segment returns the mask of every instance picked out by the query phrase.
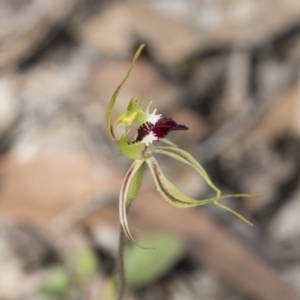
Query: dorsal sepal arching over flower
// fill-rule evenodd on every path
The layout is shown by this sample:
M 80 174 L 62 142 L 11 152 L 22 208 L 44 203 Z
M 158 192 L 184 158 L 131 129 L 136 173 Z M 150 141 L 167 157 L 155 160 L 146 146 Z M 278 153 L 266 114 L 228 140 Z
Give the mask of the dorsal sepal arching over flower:
M 263 196 L 261 195 L 240 194 L 228 195 L 222 195 L 221 191 L 214 184 L 204 169 L 191 154 L 179 148 L 171 142 L 165 139 L 168 133 L 172 131 L 187 130 L 187 126 L 178 124 L 173 120 L 161 114 L 157 114 L 155 109 L 150 113 L 151 102 L 144 111 L 142 108 L 142 97 L 135 97 L 130 100 L 126 111 L 119 115 L 114 123 L 112 123 L 112 116 L 115 104 L 120 90 L 128 78 L 144 46 L 145 45 L 141 45 L 135 54 L 131 64 L 125 76 L 113 94 L 108 106 L 106 118 L 106 123 L 110 137 L 119 145 L 121 151 L 125 156 L 134 161 L 126 175 L 121 188 L 119 203 L 119 209 L 120 221 L 125 234 L 133 243 L 134 241 L 128 227 L 127 216 L 128 208 L 137 196 L 140 188 L 145 166 L 149 167 L 157 189 L 165 201 L 175 207 L 186 208 L 212 203 L 232 213 L 250 225 L 253 225 L 241 215 L 227 207 L 219 203 L 221 199 L 238 197 L 255 198 Z M 191 167 L 198 173 L 216 195 L 208 199 L 194 199 L 185 195 L 173 184 L 166 178 L 153 154 L 166 155 Z M 159 141 L 164 142 L 168 146 L 160 147 L 153 144 Z

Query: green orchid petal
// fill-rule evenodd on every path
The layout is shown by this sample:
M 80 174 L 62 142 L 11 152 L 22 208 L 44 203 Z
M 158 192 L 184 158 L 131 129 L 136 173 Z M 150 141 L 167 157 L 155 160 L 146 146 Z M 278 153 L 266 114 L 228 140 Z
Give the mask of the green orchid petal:
M 141 52 L 145 45 L 143 43 L 138 49 L 135 54 L 131 64 L 125 76 L 113 94 L 108 105 L 108 107 L 106 117 L 106 123 L 110 137 L 114 140 L 114 135 L 111 121 L 114 107 L 120 90 L 126 81 L 129 77 L 130 74 L 133 69 L 138 58 Z
M 155 147 L 153 151 L 157 153 L 163 154 L 171 157 L 179 161 L 189 165 L 195 169 L 202 177 L 206 182 L 217 194 L 217 196 L 221 196 L 221 191 L 214 185 L 208 175 L 204 169 L 192 155 L 185 151 L 177 147 Z
M 217 197 L 201 200 L 193 199 L 185 195 L 176 188 L 165 176 L 160 168 L 158 163 L 155 158 L 151 156 L 146 161 L 149 167 L 155 182 L 157 190 L 168 203 L 175 207 L 184 208 L 198 206 L 213 202 L 220 198 Z
M 210 180 L 208 176 L 204 170 L 204 177 L 211 183 L 215 188 L 218 192 L 216 197 L 211 198 L 207 199 L 199 200 L 191 198 L 181 193 L 165 176 L 161 170 L 156 160 L 152 156 L 146 160 L 154 179 L 157 189 L 164 199 L 170 204 L 175 207 L 181 208 L 185 208 L 203 205 L 210 203 L 213 203 L 221 208 L 230 212 L 238 217 L 246 223 L 252 226 L 253 224 L 241 215 L 229 208 L 217 202 L 222 199 L 235 197 L 236 198 L 244 197 L 249 198 L 258 198 L 263 196 L 261 195 L 239 194 L 235 194 L 221 195 L 220 190 L 213 185 Z M 168 155 L 178 160 L 189 164 L 181 155 L 179 160 L 174 154 L 170 155 L 166 150 L 165 154 L 163 151 L 156 152 Z M 203 174 L 203 169 L 199 164 L 200 168 L 201 174 Z M 193 166 L 198 172 L 198 166 Z M 179 149 L 184 152 L 186 151 Z
M 136 243 L 130 232 L 127 217 L 127 212 L 130 206 L 135 199 L 139 191 L 141 186 L 142 178 L 145 168 L 144 160 L 135 160 L 129 169 L 125 177 L 121 187 L 119 203 L 119 208 L 120 222 L 125 234 L 129 240 L 138 246 L 145 249 L 153 249 L 151 248 L 146 248 L 141 246 Z
M 149 151 L 145 144 L 143 143 L 131 143 L 133 144 L 128 143 L 128 133 L 122 135 L 119 142 L 120 149 L 121 151 L 127 158 L 135 160 L 136 159 L 141 159 L 145 158 L 149 155 Z

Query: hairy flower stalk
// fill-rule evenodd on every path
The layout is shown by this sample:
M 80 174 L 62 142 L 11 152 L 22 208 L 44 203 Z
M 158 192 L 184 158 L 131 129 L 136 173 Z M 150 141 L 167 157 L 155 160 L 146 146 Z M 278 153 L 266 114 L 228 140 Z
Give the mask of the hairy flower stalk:
M 134 98 L 130 100 L 126 111 L 119 116 L 113 124 L 112 121 L 112 116 L 115 104 L 120 90 L 128 78 L 144 46 L 143 44 L 138 49 L 128 70 L 124 78 L 114 93 L 109 103 L 106 118 L 107 127 L 110 136 L 119 146 L 122 153 L 130 159 L 134 160 L 125 177 L 120 192 L 119 206 L 120 222 L 126 236 L 134 243 L 135 242 L 130 232 L 127 219 L 128 208 L 135 199 L 139 191 L 145 166 L 148 166 L 153 177 L 157 189 L 160 194 L 170 205 L 180 208 L 187 208 L 212 203 L 232 213 L 250 225 L 252 225 L 248 220 L 236 212 L 218 202 L 225 198 L 240 197 L 254 198 L 261 196 L 259 195 L 240 194 L 228 195 L 222 195 L 220 190 L 215 186 L 204 169 L 191 154 L 179 148 L 174 144 L 165 138 L 170 131 L 184 130 L 188 130 L 187 126 L 178 124 L 171 119 L 156 113 L 156 109 L 150 112 L 151 102 L 148 106 L 145 111 L 141 108 L 142 98 Z M 168 156 L 192 167 L 205 181 L 212 190 L 216 193 L 214 197 L 207 199 L 200 200 L 191 198 L 185 195 L 180 191 L 166 178 L 153 154 L 159 154 Z M 155 146 L 158 141 L 164 142 L 167 146 Z M 136 132 L 132 132 L 132 124 L 137 127 Z

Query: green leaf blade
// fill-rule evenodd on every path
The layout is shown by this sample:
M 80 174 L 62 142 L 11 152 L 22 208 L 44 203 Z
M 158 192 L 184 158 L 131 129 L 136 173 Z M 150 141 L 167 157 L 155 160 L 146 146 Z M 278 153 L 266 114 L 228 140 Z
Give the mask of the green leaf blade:
M 97 257 L 95 253 L 91 250 L 87 248 L 85 249 L 78 249 L 72 254 L 73 258 L 76 268 L 76 276 L 77 280 L 81 283 L 85 283 L 86 282 L 96 273 L 98 266 L 99 262 Z
M 157 233 L 144 237 L 137 242 L 149 247 L 153 246 L 156 248 L 154 249 L 146 251 L 134 245 L 131 246 L 126 253 L 125 258 L 126 281 L 131 288 L 139 288 L 147 286 L 153 283 L 170 271 L 183 255 L 184 249 L 182 242 L 175 235 L 164 233 Z
M 68 292 L 71 286 L 71 279 L 67 273 L 62 267 L 57 265 L 52 267 L 47 270 L 45 281 L 42 285 L 40 290 L 42 294 L 52 297 L 55 297 L 55 299 L 60 299 L 64 297 Z

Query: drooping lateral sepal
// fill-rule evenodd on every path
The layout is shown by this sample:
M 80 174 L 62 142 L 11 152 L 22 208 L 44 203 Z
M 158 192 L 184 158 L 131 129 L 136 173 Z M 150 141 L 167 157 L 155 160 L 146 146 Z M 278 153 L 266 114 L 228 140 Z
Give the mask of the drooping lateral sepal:
M 121 188 L 119 200 L 119 210 L 120 222 L 125 234 L 129 240 L 136 244 L 130 232 L 127 217 L 127 213 L 128 209 L 131 204 L 135 199 L 140 189 L 144 170 L 144 165 L 143 167 L 144 161 L 142 160 L 135 160 L 127 172 L 123 181 Z
M 146 167 L 146 163 L 144 161 L 134 174 L 131 181 L 128 192 L 127 197 L 127 201 L 128 205 L 132 205 L 130 204 L 136 199 L 139 192 L 141 188 L 142 184 L 143 175 Z

